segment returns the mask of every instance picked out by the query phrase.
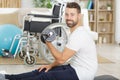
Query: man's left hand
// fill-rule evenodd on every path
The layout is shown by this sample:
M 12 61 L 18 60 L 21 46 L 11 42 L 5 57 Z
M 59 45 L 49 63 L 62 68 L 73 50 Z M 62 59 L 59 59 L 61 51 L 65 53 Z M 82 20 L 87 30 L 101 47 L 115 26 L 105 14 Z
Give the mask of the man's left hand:
M 39 72 L 43 70 L 44 68 L 46 73 L 47 72 L 51 69 L 52 69 L 52 66 L 50 65 L 43 65 L 38 68 Z

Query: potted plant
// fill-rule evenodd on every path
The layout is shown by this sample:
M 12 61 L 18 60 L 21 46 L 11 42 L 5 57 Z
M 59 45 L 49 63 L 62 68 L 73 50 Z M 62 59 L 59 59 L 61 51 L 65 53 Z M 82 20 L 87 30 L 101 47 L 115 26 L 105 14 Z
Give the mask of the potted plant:
M 48 8 L 52 8 L 51 0 L 33 0 L 33 3 L 36 8 L 41 8 L 39 7 Z
M 111 10 L 111 4 L 107 4 L 107 10 Z

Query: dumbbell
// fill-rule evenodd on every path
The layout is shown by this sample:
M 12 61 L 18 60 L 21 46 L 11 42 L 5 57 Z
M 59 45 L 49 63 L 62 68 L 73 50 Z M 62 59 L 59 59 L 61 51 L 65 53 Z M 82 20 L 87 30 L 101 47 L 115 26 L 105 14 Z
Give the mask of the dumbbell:
M 48 29 L 48 28 L 44 30 L 43 30 L 40 36 L 42 42 L 45 43 L 46 41 L 51 42 L 55 40 L 56 36 L 56 34 L 54 30 L 52 29 Z

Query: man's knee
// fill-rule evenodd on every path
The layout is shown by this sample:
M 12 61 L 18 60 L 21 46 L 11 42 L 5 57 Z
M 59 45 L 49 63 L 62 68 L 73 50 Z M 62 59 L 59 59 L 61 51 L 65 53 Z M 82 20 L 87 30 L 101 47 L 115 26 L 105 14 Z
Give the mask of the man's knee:
M 38 80 L 55 80 L 54 76 L 52 74 L 45 72 L 46 73 L 42 73 L 40 76 L 40 79 Z

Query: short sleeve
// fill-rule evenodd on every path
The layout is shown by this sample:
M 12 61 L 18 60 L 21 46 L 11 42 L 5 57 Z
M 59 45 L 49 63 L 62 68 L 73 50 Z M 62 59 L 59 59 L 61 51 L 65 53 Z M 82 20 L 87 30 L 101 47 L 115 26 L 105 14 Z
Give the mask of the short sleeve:
M 73 33 L 70 37 L 67 44 L 66 43 L 66 47 L 73 50 L 77 52 L 81 47 L 83 43 L 83 41 L 81 37 L 81 36 L 76 33 Z

